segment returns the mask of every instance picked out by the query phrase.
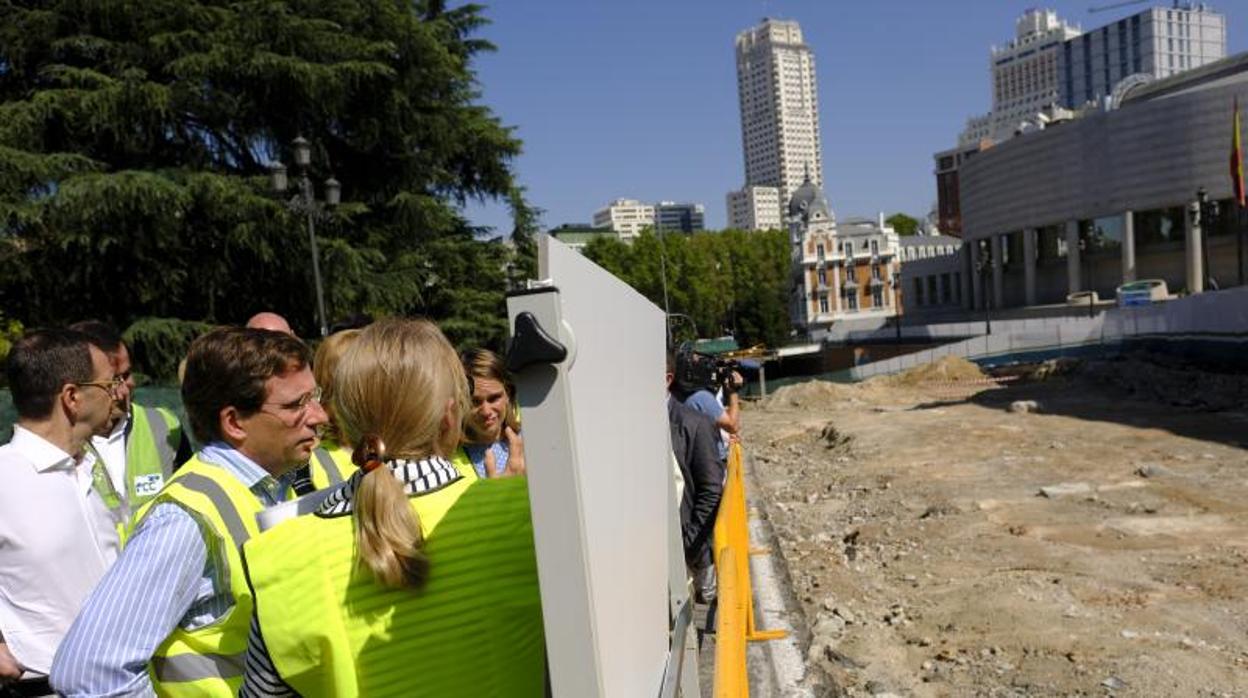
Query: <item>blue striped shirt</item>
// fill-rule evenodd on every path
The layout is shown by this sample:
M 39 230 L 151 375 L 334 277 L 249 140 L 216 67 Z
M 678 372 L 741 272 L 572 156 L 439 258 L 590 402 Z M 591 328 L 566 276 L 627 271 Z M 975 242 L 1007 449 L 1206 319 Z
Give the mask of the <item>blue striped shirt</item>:
M 224 555 L 216 536 L 201 530 L 199 522 L 177 504 L 156 504 L 137 527 L 116 563 L 90 595 L 57 652 L 50 679 L 56 691 L 67 696 L 145 696 L 154 694 L 146 668 L 157 648 L 176 627 L 191 630 L 208 624 L 223 616 L 234 605 L 225 576 Z M 283 501 L 293 473 L 276 478 L 238 451 L 219 441 L 206 446 L 197 454 L 202 462 L 222 467 L 244 484 L 268 507 Z

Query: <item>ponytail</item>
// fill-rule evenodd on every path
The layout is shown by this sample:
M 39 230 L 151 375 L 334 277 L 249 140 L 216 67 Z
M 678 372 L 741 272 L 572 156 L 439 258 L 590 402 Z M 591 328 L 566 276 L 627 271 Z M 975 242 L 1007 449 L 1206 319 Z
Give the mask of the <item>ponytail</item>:
M 409 505 L 403 486 L 384 463 L 385 447 L 378 436 L 368 434 L 355 447 L 352 459 L 364 472 L 356 489 L 353 513 L 360 564 L 369 568 L 380 585 L 390 588 L 421 588 L 429 577 L 429 561 L 422 551 L 423 538 L 417 516 Z

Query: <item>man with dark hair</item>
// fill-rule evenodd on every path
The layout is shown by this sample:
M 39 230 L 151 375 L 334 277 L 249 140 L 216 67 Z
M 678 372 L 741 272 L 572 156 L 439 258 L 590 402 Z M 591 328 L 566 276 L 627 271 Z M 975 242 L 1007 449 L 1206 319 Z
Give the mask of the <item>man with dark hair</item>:
M 57 654 L 52 673 L 52 686 L 65 695 L 236 695 L 242 677 L 244 653 L 253 604 L 240 558 L 241 543 L 259 532 L 255 514 L 285 499 L 292 470 L 307 462 L 318 441 L 318 428 L 327 421 L 313 377 L 308 347 L 292 336 L 272 331 L 229 327 L 216 329 L 196 339 L 189 352 L 182 396 L 195 437 L 205 444 L 172 478 L 160 494 L 137 512 L 135 529 L 119 560 L 88 599 Z
M 91 446 L 104 463 L 116 497 L 106 497 L 106 501 L 124 523 L 130 514 L 157 494 L 176 469 L 192 455 L 190 444 L 176 416 L 168 409 L 143 406 L 133 402 L 134 383 L 130 351 L 113 325 L 97 320 L 77 322 L 69 327 L 90 337 L 92 343 L 107 355 L 120 382 L 120 396 L 108 433 L 92 439 Z
M 87 440 L 107 427 L 118 387 L 107 357 L 82 334 L 66 330 L 33 330 L 15 343 L 7 360 L 8 381 L 18 416 L 11 441 L 0 448 L 0 694 L 8 684 L 20 695 L 49 695 L 48 677 L 56 650 L 91 589 L 118 556 L 118 538 L 110 512 L 93 486 L 92 462 L 82 458 Z
M 667 403 L 672 448 L 684 482 L 680 505 L 680 518 L 686 563 L 694 579 L 695 595 L 701 603 L 710 603 L 716 596 L 717 589 L 711 549 L 714 523 L 722 496 L 724 475 L 716 449 L 717 435 L 714 424 L 708 416 L 682 404 L 671 393 L 675 376 L 675 354 L 669 349 L 667 357 L 666 381 L 669 393 Z

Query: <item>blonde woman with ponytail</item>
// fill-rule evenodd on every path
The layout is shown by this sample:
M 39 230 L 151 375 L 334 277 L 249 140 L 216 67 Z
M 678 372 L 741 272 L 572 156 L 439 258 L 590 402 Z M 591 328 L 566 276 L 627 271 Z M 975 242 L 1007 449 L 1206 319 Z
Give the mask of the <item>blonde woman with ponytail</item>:
M 544 646 L 526 478 L 479 480 L 464 477 L 447 459 L 460 444 L 462 419 L 469 406 L 467 378 L 455 352 L 436 326 L 425 320 L 382 320 L 362 331 L 343 356 L 334 377 L 334 410 L 358 468 L 343 487 L 329 495 L 314 513 L 285 522 L 246 543 L 243 554 L 256 603 L 247 655 L 242 696 L 543 696 L 545 691 Z M 483 641 L 491 648 L 489 661 L 479 661 Z

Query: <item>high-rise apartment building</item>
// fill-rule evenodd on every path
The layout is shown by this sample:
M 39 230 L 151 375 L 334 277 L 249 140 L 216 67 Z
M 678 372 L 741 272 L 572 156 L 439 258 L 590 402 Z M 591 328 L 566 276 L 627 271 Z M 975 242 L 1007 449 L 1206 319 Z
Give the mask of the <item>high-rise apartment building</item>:
M 652 228 L 655 224 L 655 206 L 631 199 L 617 199 L 593 213 L 593 227 L 598 228 L 609 228 L 616 231 L 621 239 L 628 240 L 639 236 L 642 230 L 646 228 Z
M 776 187 L 747 186 L 740 190 L 729 192 L 726 198 L 728 213 L 728 227 L 732 229 L 745 230 L 774 230 L 783 229 L 781 213 L 780 189 Z
M 1226 57 L 1226 19 L 1203 3 L 1176 2 L 1170 7 L 1154 7 L 1083 34 L 1077 38 L 1063 42 L 1058 60 L 1058 71 L 1060 78 L 1060 104 L 1073 109 L 1090 102 L 1098 102 L 1112 95 L 1116 86 L 1128 76 L 1139 75 L 1144 78 L 1161 79 Z
M 978 143 L 986 137 L 995 140 L 1004 140 L 1012 136 L 1018 125 L 1051 105 L 1059 103 L 1059 82 L 1058 59 L 1063 42 L 1080 34 L 1079 28 L 1062 21 L 1053 10 L 1029 9 L 1016 21 L 1016 37 L 1003 46 L 991 48 L 990 67 L 992 78 L 992 110 L 989 115 L 971 118 L 959 140 L 960 144 Z
M 1112 96 L 1116 87 L 1129 77 L 1142 81 L 1164 78 L 1226 57 L 1226 18 L 1203 3 L 1174 1 L 1170 7 L 1153 7 L 1084 33 L 1079 26 L 1062 21 L 1052 9 L 1029 9 L 1016 22 L 1016 37 L 1002 47 L 991 48 L 992 112 L 971 118 L 959 138 L 959 146 L 978 144 L 986 140 L 999 143 L 1040 124 L 1039 113 L 1050 119 L 1069 116 L 1060 109 L 1074 110 Z
M 678 232 L 689 233 L 705 229 L 704 205 L 693 203 L 679 203 L 668 201 L 662 201 L 654 205 L 656 229 L 663 232 Z
M 735 194 L 740 197 L 753 187 L 775 187 L 780 191 L 775 213 L 765 212 L 761 218 L 780 223 L 780 203 L 788 200 L 807 175 L 817 184 L 822 184 L 822 164 L 814 58 L 808 46 L 804 43 L 800 27 L 796 21 L 765 19 L 762 23 L 736 35 L 735 47 L 745 169 L 745 189 L 729 195 L 730 202 Z M 729 203 L 729 218 L 732 225 L 732 207 Z

